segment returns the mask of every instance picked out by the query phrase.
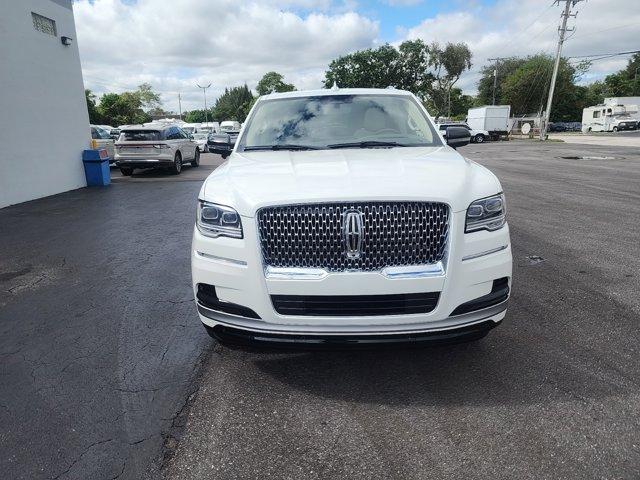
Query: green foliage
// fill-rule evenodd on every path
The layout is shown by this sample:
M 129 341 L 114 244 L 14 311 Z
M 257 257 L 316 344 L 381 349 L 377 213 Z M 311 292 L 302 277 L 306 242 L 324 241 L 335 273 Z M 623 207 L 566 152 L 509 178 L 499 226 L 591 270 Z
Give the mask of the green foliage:
M 240 122 L 244 122 L 254 98 L 246 84 L 242 86 L 230 88 L 226 88 L 224 94 L 218 98 L 213 109 L 213 116 L 216 121 L 235 120 Z
M 277 92 L 287 92 L 297 90 L 293 84 L 288 84 L 284 82 L 284 76 L 274 71 L 266 73 L 258 83 L 256 90 L 259 96 Z
M 329 89 L 334 83 L 340 88 L 384 88 L 391 86 L 412 92 L 432 107 L 432 114 L 441 115 L 448 111 L 449 93 L 464 71 L 471 67 L 471 52 L 465 43 L 447 44 L 443 49 L 436 43 L 427 46 L 422 40 L 404 41 L 398 48 L 386 44 L 374 49 L 361 50 L 338 58 L 332 61 L 325 73 L 324 86 Z
M 478 94 L 476 98 L 476 102 L 478 106 L 487 105 L 491 105 L 493 101 L 493 94 L 494 74 L 495 64 L 489 64 L 481 68 L 481 78 L 478 83 Z M 524 58 L 511 57 L 498 62 L 497 71 L 496 100 L 496 104 L 502 104 L 502 82 L 526 62 Z
M 85 89 L 85 94 L 90 124 L 102 124 L 101 117 L 97 109 L 96 102 L 96 95 L 89 89 Z
M 202 123 L 208 120 L 213 122 L 213 114 L 212 109 L 208 109 L 206 116 L 204 108 L 202 110 L 194 110 L 190 111 L 185 114 L 185 121 L 188 123 Z
M 91 123 L 101 123 L 116 126 L 127 124 L 137 124 L 151 121 L 151 117 L 147 111 L 161 111 L 161 104 L 160 95 L 152 90 L 151 85 L 144 83 L 135 91 L 118 94 L 114 93 L 107 93 L 102 96 L 98 105 L 96 107 L 96 98 L 90 90 L 85 91 L 90 119 Z
M 554 58 L 546 54 L 538 54 L 524 58 L 518 67 L 499 81 L 500 89 L 496 104 L 510 104 L 512 115 L 523 115 L 542 111 L 546 106 L 548 91 L 554 64 Z M 554 95 L 553 107 L 551 111 L 551 121 L 575 121 L 580 119 L 585 103 L 585 93 L 584 89 L 575 85 L 576 81 L 584 71 L 585 65 L 571 65 L 566 58 L 562 58 L 560 62 Z

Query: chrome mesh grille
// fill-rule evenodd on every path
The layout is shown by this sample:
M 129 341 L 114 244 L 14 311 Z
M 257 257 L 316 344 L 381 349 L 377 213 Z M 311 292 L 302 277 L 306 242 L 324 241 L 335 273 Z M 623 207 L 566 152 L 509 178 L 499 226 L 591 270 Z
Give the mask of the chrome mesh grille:
M 331 271 L 355 270 L 360 271 L 375 271 L 386 267 L 431 264 L 442 260 L 445 254 L 448 233 L 449 209 L 446 204 L 433 202 L 353 202 L 292 205 L 261 208 L 257 216 L 259 234 L 264 263 L 273 267 L 290 267 L 321 268 Z M 358 211 L 362 213 L 362 238 L 361 253 L 358 258 L 347 258 L 343 231 L 343 219 L 346 212 Z

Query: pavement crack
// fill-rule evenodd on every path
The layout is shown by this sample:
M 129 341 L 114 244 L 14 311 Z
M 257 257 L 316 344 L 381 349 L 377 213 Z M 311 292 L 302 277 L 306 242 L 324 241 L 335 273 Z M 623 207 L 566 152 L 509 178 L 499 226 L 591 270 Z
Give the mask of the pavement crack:
M 51 477 L 51 480 L 56 480 L 67 474 L 82 458 L 86 453 L 94 447 L 103 444 L 113 441 L 113 439 L 107 439 L 109 440 L 104 440 L 92 443 L 84 449 L 76 459 L 72 461 L 68 468 L 54 477 Z M 124 467 L 123 469 L 122 471 L 124 471 Z M 116 478 L 118 477 L 113 477 Z

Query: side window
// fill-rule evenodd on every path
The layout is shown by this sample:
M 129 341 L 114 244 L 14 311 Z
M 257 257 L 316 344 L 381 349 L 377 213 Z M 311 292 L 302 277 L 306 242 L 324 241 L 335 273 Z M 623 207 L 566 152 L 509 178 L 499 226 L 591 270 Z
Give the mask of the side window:
M 91 130 L 91 138 L 93 139 L 97 139 L 99 138 L 98 133 L 96 129 L 92 127 Z
M 600 111 L 594 111 L 593 114 L 593 118 L 599 118 L 600 116 Z
M 167 140 L 174 140 L 178 138 L 177 132 L 177 128 L 173 127 L 170 127 L 166 132 L 166 136 Z
M 181 138 L 185 139 L 189 137 L 188 136 L 182 129 L 178 128 L 178 132 L 179 132 Z

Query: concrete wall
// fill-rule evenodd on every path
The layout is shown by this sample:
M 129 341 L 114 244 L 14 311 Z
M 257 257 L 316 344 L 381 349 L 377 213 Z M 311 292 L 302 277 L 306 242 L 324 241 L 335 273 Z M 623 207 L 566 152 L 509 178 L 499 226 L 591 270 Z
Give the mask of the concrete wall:
M 2 0 L 0 16 L 0 208 L 9 205 L 86 186 L 81 158 L 82 150 L 89 147 L 90 132 L 71 0 Z M 35 30 L 32 19 L 33 12 L 55 20 L 57 33 L 56 37 Z M 63 35 L 73 39 L 72 46 L 65 46 L 60 42 Z

